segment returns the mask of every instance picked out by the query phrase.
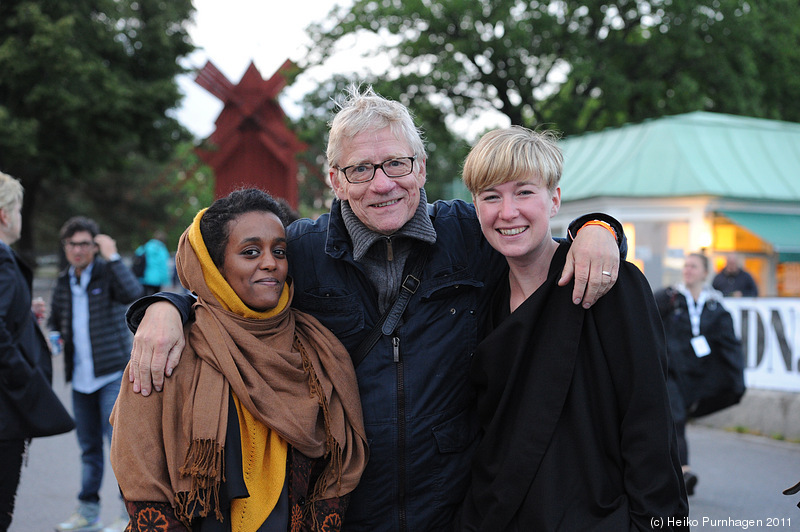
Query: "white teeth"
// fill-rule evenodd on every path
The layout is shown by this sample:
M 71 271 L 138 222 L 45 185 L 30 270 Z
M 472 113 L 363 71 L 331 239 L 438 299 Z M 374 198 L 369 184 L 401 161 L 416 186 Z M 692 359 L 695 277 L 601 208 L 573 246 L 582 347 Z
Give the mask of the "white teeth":
M 523 232 L 528 228 L 524 227 L 521 227 L 523 228 L 507 229 L 497 229 L 499 233 L 505 236 L 511 236 L 519 234 Z
M 375 205 L 375 207 L 383 207 L 391 205 L 397 203 L 397 200 L 391 200 L 393 201 L 389 201 L 381 203 Z

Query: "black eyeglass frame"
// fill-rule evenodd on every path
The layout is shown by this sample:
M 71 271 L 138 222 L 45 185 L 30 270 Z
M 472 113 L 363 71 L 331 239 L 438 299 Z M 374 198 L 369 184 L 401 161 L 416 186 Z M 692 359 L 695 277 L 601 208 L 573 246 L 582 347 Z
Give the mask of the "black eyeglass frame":
M 96 242 L 92 241 L 75 242 L 68 240 L 63 240 L 62 242 L 65 248 L 76 249 L 89 249 L 96 246 Z
M 352 184 L 361 184 L 369 182 L 374 179 L 378 169 L 381 169 L 387 177 L 394 178 L 404 177 L 414 172 L 414 166 L 417 156 L 413 155 L 414 156 L 398 157 L 394 157 L 377 164 L 369 163 L 360 163 L 343 167 L 335 167 L 344 174 L 346 180 Z M 403 174 L 397 175 L 390 175 L 384 167 L 384 165 L 393 161 L 403 160 L 410 159 L 411 163 L 411 167 L 409 171 Z M 358 166 L 372 166 L 372 174 L 370 178 L 362 181 L 352 181 L 347 173 L 347 170 Z

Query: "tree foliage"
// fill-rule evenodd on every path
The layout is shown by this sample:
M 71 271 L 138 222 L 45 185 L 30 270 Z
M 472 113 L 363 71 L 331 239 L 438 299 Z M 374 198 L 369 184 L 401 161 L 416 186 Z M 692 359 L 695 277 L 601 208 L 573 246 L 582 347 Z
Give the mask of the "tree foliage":
M 26 191 L 23 213 L 22 250 L 32 251 L 34 228 L 38 237 L 57 232 L 60 223 L 43 225 L 36 221 L 39 213 L 58 214 L 64 220 L 68 215 L 98 211 L 98 221 L 112 217 L 123 202 L 138 195 L 141 175 L 159 171 L 160 164 L 172 157 L 177 143 L 189 135 L 169 112 L 181 98 L 175 77 L 184 70 L 177 62 L 193 50 L 185 26 L 193 11 L 191 0 L 2 0 L 0 8 L 0 170 L 20 179 Z
M 487 110 L 498 110 L 514 123 L 534 127 L 544 124 L 569 134 L 617 126 L 642 119 L 697 110 L 705 110 L 800 122 L 800 5 L 794 0 L 757 1 L 733 0 L 356 0 L 350 8 L 335 7 L 327 20 L 308 28 L 314 44 L 308 56 L 308 65 L 324 62 L 339 43 L 367 32 L 378 34 L 386 44 L 383 50 L 392 64 L 385 77 L 389 86 L 415 109 L 428 105 L 436 107 L 442 115 L 474 117 Z M 364 50 L 365 56 L 377 53 L 373 50 Z
M 74 180 L 70 186 L 56 185 L 61 204 L 70 209 L 66 211 L 47 208 L 36 212 L 36 226 L 49 229 L 40 235 L 38 249 L 51 253 L 59 247 L 57 231 L 68 217 L 79 214 L 95 219 L 100 226 L 100 230 L 114 238 L 121 253 L 129 253 L 150 238 L 158 230 L 164 230 L 168 236 L 167 247 L 174 252 L 181 234 L 192 221 L 198 210 L 214 201 L 214 172 L 198 158 L 191 140 L 176 144 L 174 154 L 168 161 L 158 162 L 138 154 L 130 154 L 124 169 L 100 170 L 92 181 Z

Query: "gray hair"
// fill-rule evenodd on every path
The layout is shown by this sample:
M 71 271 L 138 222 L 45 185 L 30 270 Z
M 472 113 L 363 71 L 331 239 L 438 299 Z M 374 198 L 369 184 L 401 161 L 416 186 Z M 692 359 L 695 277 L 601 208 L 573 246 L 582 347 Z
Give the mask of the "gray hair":
M 397 139 L 407 142 L 414 155 L 423 160 L 427 158 L 421 132 L 415 125 L 409 109 L 401 103 L 387 99 L 379 95 L 369 86 L 362 92 L 360 86 L 352 85 L 347 88 L 345 101 L 337 103 L 339 110 L 330 123 L 330 131 L 327 151 L 328 165 L 333 168 L 339 165 L 346 142 L 360 133 L 367 131 L 375 131 L 388 127 Z

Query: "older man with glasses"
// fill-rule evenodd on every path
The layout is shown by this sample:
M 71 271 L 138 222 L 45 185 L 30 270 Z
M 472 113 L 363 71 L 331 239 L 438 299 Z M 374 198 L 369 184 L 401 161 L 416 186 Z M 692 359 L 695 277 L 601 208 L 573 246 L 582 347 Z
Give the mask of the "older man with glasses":
M 287 229 L 290 274 L 296 287 L 292 305 L 315 316 L 338 337 L 350 351 L 356 369 L 371 457 L 345 515 L 344 530 L 451 530 L 454 511 L 462 499 L 468 478 L 469 464 L 478 436 L 468 375 L 471 352 L 482 338 L 489 291 L 505 274 L 505 260 L 482 239 L 474 207 L 462 201 L 439 201 L 429 206 L 425 195 L 426 157 L 425 146 L 406 106 L 353 87 L 331 125 L 327 153 L 331 185 L 337 197 L 328 215 L 295 221 Z M 184 344 L 180 316 L 190 318 L 191 299 L 164 293 L 136 304 L 128 315 L 134 324 L 141 318 L 145 305 L 153 302 L 135 336 L 131 376 L 147 395 L 153 382 L 157 390 L 176 363 Z M 572 249 L 578 252 L 565 273 L 567 280 L 576 271 L 575 299 L 588 306 L 612 286 L 620 262 L 614 232 L 603 229 L 607 221 L 616 225 L 616 234 L 622 239 L 622 228 L 612 219 L 581 231 Z M 158 298 L 168 298 L 176 307 Z

